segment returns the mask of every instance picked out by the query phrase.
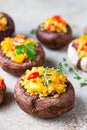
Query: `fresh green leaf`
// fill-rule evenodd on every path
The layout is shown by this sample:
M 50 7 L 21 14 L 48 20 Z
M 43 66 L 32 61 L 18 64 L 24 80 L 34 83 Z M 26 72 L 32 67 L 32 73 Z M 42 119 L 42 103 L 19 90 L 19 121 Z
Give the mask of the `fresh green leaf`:
M 25 53 L 33 60 L 37 59 L 36 58 L 36 54 L 34 49 L 35 49 L 34 45 L 31 43 L 29 44 L 24 44 L 15 46 L 16 52 L 18 54 L 23 54 L 25 50 Z
M 46 74 L 46 76 L 52 76 L 52 74 Z
M 31 34 L 35 34 L 36 33 L 36 29 L 32 29 L 31 32 Z
M 68 64 L 66 59 L 64 57 L 63 60 L 63 65 L 67 67 L 68 67 Z
M 66 62 L 66 58 L 63 58 L 63 61 Z
M 69 67 L 69 71 L 72 72 L 73 72 L 73 68 L 71 67 Z
M 50 85 L 48 84 L 52 82 L 52 80 L 48 79 L 47 79 L 44 84 L 46 86 Z
M 63 64 L 59 63 L 58 68 L 57 70 L 59 74 L 62 74 L 63 68 L 62 69 L 62 65 Z
M 44 74 L 42 74 L 38 77 L 44 77 Z
M 36 58 L 36 54 L 34 49 L 35 49 L 34 45 L 31 43 L 29 44 L 25 44 L 26 48 L 26 54 L 33 60 L 37 59 Z
M 50 69 L 47 67 L 45 67 L 44 72 L 44 77 L 45 81 L 44 84 L 45 86 L 49 86 L 47 85 L 52 82 L 51 79 L 48 79 L 48 75 L 49 76 L 53 75 L 46 72 Z
M 74 78 L 75 79 L 79 80 L 80 78 L 81 80 L 81 77 L 77 75 L 75 75 Z
M 22 45 L 17 45 L 15 46 L 16 52 L 17 54 L 21 54 L 24 53 L 24 44 Z
M 44 71 L 45 73 L 50 69 L 48 67 L 45 67 Z
M 68 64 L 66 63 L 64 63 L 64 66 L 68 67 Z
M 82 80 L 82 84 L 81 82 L 80 85 L 81 87 L 86 86 L 87 86 L 87 79 L 74 68 L 70 66 L 67 62 L 66 58 L 63 58 L 63 63 L 62 64 L 66 67 L 67 67 L 70 73 L 71 71 L 74 75 L 74 79 L 81 80 Z
M 80 85 L 81 87 L 86 86 L 87 86 L 87 83 L 84 82 L 80 83 Z

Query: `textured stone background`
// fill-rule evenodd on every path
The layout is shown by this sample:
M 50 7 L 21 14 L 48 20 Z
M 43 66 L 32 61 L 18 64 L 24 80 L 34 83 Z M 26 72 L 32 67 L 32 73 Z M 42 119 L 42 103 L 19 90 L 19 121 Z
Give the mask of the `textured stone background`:
M 73 83 L 75 90 L 76 95 L 76 99 L 75 108 L 71 111 L 65 114 L 60 117 L 54 119 L 46 120 L 35 118 L 28 115 L 21 110 L 16 103 L 13 96 L 14 88 L 17 78 L 9 74 L 8 74 L 1 69 L 0 70 L 0 75 L 2 75 L 5 79 L 5 81 L 7 85 L 7 93 L 4 102 L 0 107 L 0 130 L 51 130 L 87 130 L 87 86 L 82 88 L 79 86 L 79 82 L 73 79 L 73 75 L 71 74 L 66 70 L 65 73 L 69 76 L 69 80 Z M 21 33 L 27 35 L 25 36 L 30 36 L 30 31 L 32 28 L 36 28 L 37 27 L 39 23 L 43 22 L 46 17 L 58 14 L 62 15 L 65 19 L 67 21 L 68 21 L 71 26 L 73 30 L 73 34 L 75 37 L 79 36 L 84 32 L 84 28 L 87 24 L 87 0 L 76 0 L 78 1 L 70 0 L 20 0 L 0 0 L 0 12 L 5 12 L 12 16 L 14 20 L 16 29 L 16 33 Z M 67 58 L 67 46 L 57 51 L 47 50 L 49 49 L 44 48 L 45 50 L 46 56 L 45 65 L 57 67 L 58 62 L 62 61 L 62 58 L 65 57 Z M 81 73 L 87 77 L 86 73 L 83 72 Z M 32 37 L 36 38 L 36 37 L 31 35 Z

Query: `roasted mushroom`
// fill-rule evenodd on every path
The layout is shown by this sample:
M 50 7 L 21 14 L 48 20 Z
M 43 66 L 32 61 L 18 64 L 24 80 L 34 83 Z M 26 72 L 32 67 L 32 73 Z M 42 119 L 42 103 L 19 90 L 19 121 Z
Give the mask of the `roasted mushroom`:
M 54 49 L 58 49 L 65 46 L 66 45 L 72 40 L 72 32 L 71 28 L 68 23 L 67 23 L 59 16 L 54 16 L 51 18 L 47 18 L 45 22 L 39 25 L 38 29 L 37 27 L 36 35 L 39 41 L 44 45 L 49 48 Z
M 5 95 L 6 90 L 6 86 L 4 82 L 4 80 L 0 75 L 0 105 L 2 103 Z
M 12 36 L 15 30 L 15 27 L 13 19 L 7 14 L 2 12 L 0 12 L 0 43 L 5 37 Z
M 61 115 L 66 112 L 71 110 L 74 106 L 75 100 L 75 94 L 74 89 L 71 83 L 69 82 L 64 74 L 59 74 L 58 70 L 57 70 L 53 68 L 47 68 L 49 67 L 44 68 L 43 66 L 39 67 L 33 67 L 32 70 L 27 70 L 25 74 L 20 77 L 15 86 L 14 95 L 15 98 L 18 104 L 23 111 L 33 116 L 35 116 L 41 118 L 53 118 L 57 116 Z
M 45 56 L 44 51 L 41 46 L 41 45 L 36 42 L 36 41 L 31 38 L 26 38 L 24 35 L 18 34 L 13 38 L 6 38 L 1 42 L 0 51 L 0 65 L 2 68 L 3 69 L 9 73 L 13 74 L 14 75 L 19 76 L 23 74 L 27 69 L 31 69 L 34 66 L 39 66 L 44 64 L 44 60 Z

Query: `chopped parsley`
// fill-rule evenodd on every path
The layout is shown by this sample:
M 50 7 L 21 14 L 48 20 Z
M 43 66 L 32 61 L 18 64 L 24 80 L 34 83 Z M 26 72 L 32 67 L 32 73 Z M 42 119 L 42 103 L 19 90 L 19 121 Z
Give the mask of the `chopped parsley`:
M 31 43 L 29 44 L 16 45 L 15 48 L 17 54 L 23 54 L 25 52 L 29 58 L 30 57 L 33 61 L 34 60 L 36 59 L 35 46 Z

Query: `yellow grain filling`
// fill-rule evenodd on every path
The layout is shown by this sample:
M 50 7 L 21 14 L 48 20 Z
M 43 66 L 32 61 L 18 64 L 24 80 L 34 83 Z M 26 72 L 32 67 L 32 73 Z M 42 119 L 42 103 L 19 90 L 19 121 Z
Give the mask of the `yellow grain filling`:
M 31 44 L 36 45 L 36 42 L 31 38 L 26 39 L 24 35 L 18 34 L 13 38 L 8 37 L 4 39 L 1 43 L 1 48 L 4 54 L 14 62 L 21 64 L 22 63 L 27 59 L 30 58 L 25 54 L 27 53 L 17 54 L 16 51 L 15 46 L 18 45 L 28 44 L 33 43 Z
M 0 81 L 4 80 L 3 79 L 2 75 L 1 77 L 0 75 Z
M 74 40 L 73 39 L 73 43 L 77 44 L 78 46 L 78 48 L 77 49 L 79 58 L 82 59 L 83 57 L 87 57 L 87 34 L 83 34 L 82 36 Z
M 0 13 L 0 31 L 3 31 L 7 29 L 7 20 L 4 16 L 4 15 Z
M 40 25 L 41 30 L 45 30 L 54 32 L 54 31 L 58 32 L 62 32 L 67 33 L 67 23 L 59 16 L 54 16 L 52 17 L 48 17 L 43 24 Z
M 66 91 L 67 83 L 66 85 L 67 79 L 67 77 L 63 74 L 59 74 L 56 69 L 52 68 L 48 68 L 49 69 L 47 70 L 46 70 L 47 68 L 45 68 L 42 66 L 40 67 L 33 67 L 32 70 L 27 70 L 25 74 L 20 81 L 19 84 L 26 89 L 26 90 L 30 95 L 34 95 L 38 94 L 41 97 L 45 97 L 52 94 L 53 92 L 57 92 L 55 93 L 54 93 L 53 97 L 56 98 L 58 98 L 60 94 L 65 93 Z M 30 76 L 33 77 L 31 76 L 33 73 L 33 76 L 36 76 L 34 75 L 35 73 L 39 73 L 40 74 L 36 77 L 30 78 Z M 47 84 L 47 81 L 51 81 L 49 82 Z

